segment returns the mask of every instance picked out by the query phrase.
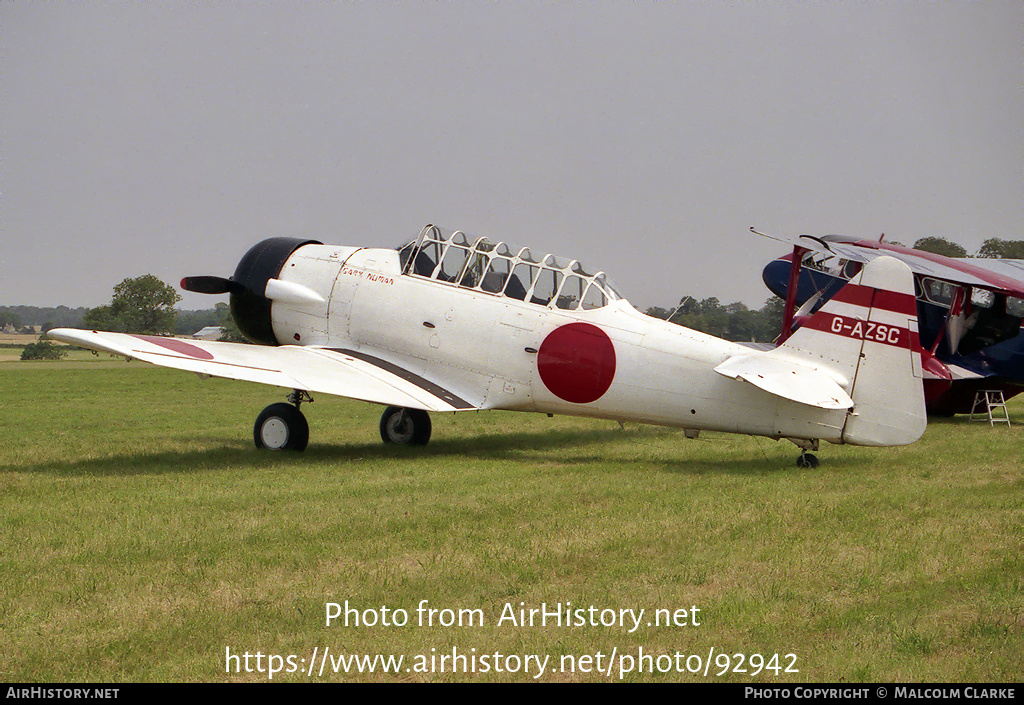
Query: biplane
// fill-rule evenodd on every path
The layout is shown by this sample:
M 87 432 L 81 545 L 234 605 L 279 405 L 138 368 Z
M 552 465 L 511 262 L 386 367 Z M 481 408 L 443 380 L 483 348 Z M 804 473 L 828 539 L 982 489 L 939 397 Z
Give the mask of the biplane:
M 790 334 L 804 316 L 817 310 L 846 285 L 866 264 L 881 256 L 894 257 L 907 264 L 913 273 L 919 331 L 926 374 L 924 384 L 929 414 L 942 415 L 971 412 L 978 390 L 1000 390 L 1006 399 L 1024 391 L 1024 338 L 1021 328 L 1024 317 L 1024 260 L 1001 259 L 953 258 L 885 242 L 832 235 L 821 237 L 802 235 L 795 238 L 765 235 L 793 246 L 793 251 L 767 264 L 763 271 L 763 281 L 773 293 L 787 301 L 780 340 Z

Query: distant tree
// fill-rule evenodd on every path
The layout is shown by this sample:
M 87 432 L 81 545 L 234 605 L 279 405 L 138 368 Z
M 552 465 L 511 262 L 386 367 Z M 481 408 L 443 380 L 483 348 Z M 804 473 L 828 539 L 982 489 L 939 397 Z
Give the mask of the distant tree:
M 729 323 L 729 313 L 721 304 L 717 297 L 710 297 L 699 302 L 699 314 L 704 322 L 704 326 L 700 330 L 714 336 L 724 338 L 727 336 Z
M 1018 240 L 1003 240 L 996 238 L 991 238 L 984 241 L 978 253 L 978 257 L 990 258 L 1013 259 L 1024 259 L 1024 241 Z
M 780 335 L 785 307 L 785 301 L 779 297 L 774 296 L 767 298 L 764 305 L 759 311 L 762 328 L 760 332 L 758 340 L 764 342 L 775 340 Z
M 54 345 L 49 341 L 44 340 L 34 343 L 25 346 L 21 355 L 21 360 L 57 360 L 66 356 L 66 350 L 61 346 Z
M 209 326 L 220 325 L 217 321 L 216 312 L 212 309 L 200 310 L 179 310 L 176 311 L 175 326 L 175 333 L 181 335 L 191 335 L 203 328 Z
M 729 340 L 741 342 L 757 340 L 760 326 L 760 316 L 758 311 L 751 310 L 741 302 L 736 302 L 726 306 L 725 310 L 728 315 L 727 333 L 725 337 Z
M 16 328 L 20 328 L 26 325 L 41 325 L 47 322 L 52 322 L 53 327 L 70 327 L 81 328 L 84 315 L 88 309 L 83 307 L 73 309 L 63 306 L 46 308 L 27 306 L 0 306 L 0 328 L 5 327 L 9 321 Z
M 967 257 L 968 253 L 963 247 L 957 244 L 940 237 L 929 236 L 918 240 L 913 244 L 913 249 L 930 252 L 948 257 Z
M 647 315 L 669 321 L 688 328 L 738 342 L 770 342 L 778 336 L 780 331 L 784 302 L 776 297 L 769 298 L 760 310 L 752 310 L 742 303 L 736 302 L 723 306 L 716 297 L 696 301 L 693 297 L 684 297 L 678 306 L 671 309 L 652 307 L 646 310 Z
M 83 325 L 88 328 L 95 330 L 102 330 L 118 332 L 126 332 L 123 326 L 117 319 L 110 304 L 87 310 L 83 320 Z
M 174 306 L 181 298 L 174 288 L 150 274 L 134 278 L 129 278 L 124 280 L 114 288 L 114 295 L 110 304 L 91 309 L 85 314 L 84 321 L 85 325 L 92 329 L 134 333 L 161 334 L 170 333 L 174 327 L 175 313 Z
M 250 343 L 240 332 L 237 325 L 232 317 L 229 305 L 224 303 L 217 303 L 215 307 L 215 311 L 217 318 L 217 324 L 224 328 L 224 332 L 219 340 L 224 341 L 242 343 Z
M 7 325 L 11 325 L 14 329 L 18 329 L 22 327 L 22 320 L 17 314 L 7 311 L 0 311 L 0 329 L 4 329 Z

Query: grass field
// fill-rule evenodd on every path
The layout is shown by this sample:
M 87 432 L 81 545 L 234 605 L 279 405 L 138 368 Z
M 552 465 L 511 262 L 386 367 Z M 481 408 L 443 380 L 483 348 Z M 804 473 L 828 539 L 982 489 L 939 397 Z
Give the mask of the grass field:
M 377 434 L 380 407 L 321 396 L 304 408 L 311 425 L 311 447 L 303 454 L 262 454 L 252 447 L 251 424 L 262 406 L 283 399 L 283 391 L 77 353 L 59 363 L 0 361 L 0 504 L 2 511 L 0 678 L 5 681 L 265 681 L 276 664 L 281 681 L 587 681 L 1019 681 L 1024 640 L 1024 485 L 1021 468 L 1024 403 L 1011 402 L 1012 429 L 954 418 L 933 423 L 921 442 L 901 450 L 823 446 L 818 469 L 797 469 L 794 445 L 714 433 L 689 441 L 678 431 L 532 414 L 478 413 L 433 416 L 434 438 L 425 449 L 385 447 Z M 513 624 L 506 611 L 568 604 L 594 625 Z M 404 657 L 398 672 L 332 672 L 332 657 L 378 654 Z M 347 602 L 357 614 L 325 624 L 327 604 Z M 655 609 L 675 618 L 676 624 L 655 624 Z

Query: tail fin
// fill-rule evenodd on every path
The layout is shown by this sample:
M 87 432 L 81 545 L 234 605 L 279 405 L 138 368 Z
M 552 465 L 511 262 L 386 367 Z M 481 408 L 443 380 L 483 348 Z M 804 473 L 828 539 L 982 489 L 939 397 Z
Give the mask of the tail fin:
M 906 445 L 919 439 L 927 426 L 922 379 L 921 348 L 918 337 L 916 300 L 912 272 L 905 263 L 884 255 L 872 261 L 783 344 L 777 351 L 826 368 L 839 376 L 841 385 L 848 391 L 854 403 L 843 429 L 842 440 L 847 443 L 872 446 Z

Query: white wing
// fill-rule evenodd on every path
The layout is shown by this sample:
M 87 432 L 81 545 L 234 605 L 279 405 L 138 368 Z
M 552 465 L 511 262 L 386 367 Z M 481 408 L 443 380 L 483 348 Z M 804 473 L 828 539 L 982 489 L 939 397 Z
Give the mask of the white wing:
M 74 345 L 136 359 L 157 365 L 213 376 L 260 383 L 288 388 L 335 395 L 382 404 L 429 411 L 459 411 L 479 408 L 481 402 L 468 400 L 443 385 L 365 351 L 312 347 L 291 346 L 271 347 L 233 343 L 71 329 L 53 329 L 47 334 L 51 338 Z

